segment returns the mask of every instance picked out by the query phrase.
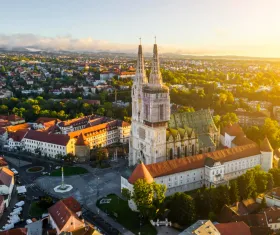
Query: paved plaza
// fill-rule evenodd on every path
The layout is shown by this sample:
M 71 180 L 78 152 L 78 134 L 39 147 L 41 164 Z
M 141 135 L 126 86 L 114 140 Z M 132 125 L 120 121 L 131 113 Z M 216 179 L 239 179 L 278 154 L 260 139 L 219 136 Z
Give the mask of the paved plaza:
M 73 188 L 70 192 L 62 193 L 58 193 L 54 191 L 54 187 L 61 184 L 61 177 L 55 177 L 47 176 L 41 177 L 36 180 L 36 184 L 43 190 L 49 194 L 57 198 L 63 198 L 71 196 L 75 197 L 81 204 L 91 211 L 97 214 L 107 221 L 121 232 L 126 235 L 132 235 L 131 232 L 124 228 L 110 217 L 96 207 L 96 203 L 97 199 L 105 196 L 112 193 L 121 196 L 121 192 L 120 187 L 121 180 L 120 174 L 116 169 L 115 171 L 111 169 L 101 171 L 97 170 L 91 169 L 91 172 L 83 175 L 78 175 L 65 177 L 65 184 L 71 184 Z
M 65 197 L 74 196 L 81 204 L 85 205 L 90 208 L 94 207 L 95 209 L 95 204 L 98 198 L 105 196 L 111 193 L 116 193 L 114 194 L 120 195 L 120 175 L 116 172 L 109 172 L 102 175 L 97 175 L 92 173 L 88 173 L 83 175 L 78 175 L 65 177 L 65 184 L 69 184 L 73 186 L 73 188 L 71 191 L 64 193 L 58 193 L 54 191 L 54 187 L 55 187 L 61 184 L 61 177 L 54 177 L 48 176 L 37 178 L 36 182 L 41 189 L 58 198 Z

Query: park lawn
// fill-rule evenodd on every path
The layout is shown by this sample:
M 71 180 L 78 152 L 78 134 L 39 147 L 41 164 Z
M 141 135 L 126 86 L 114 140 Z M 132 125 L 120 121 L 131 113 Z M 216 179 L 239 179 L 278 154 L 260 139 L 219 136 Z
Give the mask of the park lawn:
M 110 194 L 105 198 L 110 198 L 111 202 L 107 204 L 100 204 L 100 198 L 96 203 L 99 208 L 103 211 L 108 213 L 111 217 L 116 219 L 117 223 L 118 222 L 127 229 L 134 233 L 134 234 L 138 234 L 140 231 L 140 226 L 139 213 L 135 212 L 134 212 L 129 208 L 128 203 L 128 202 L 120 198 L 118 201 L 118 196 L 114 194 Z M 149 221 L 142 221 L 141 231 L 141 235 L 156 235 L 157 233 L 156 228 L 151 225 Z
M 76 175 L 88 173 L 88 170 L 84 168 L 80 167 L 76 167 L 66 166 L 64 168 L 63 166 L 64 172 L 64 176 L 67 176 Z M 59 169 L 57 169 L 51 172 L 50 176 L 61 176 L 61 168 Z
M 32 204 L 30 206 L 29 211 L 29 215 L 32 217 L 40 217 L 40 219 L 43 213 L 47 213 L 47 211 L 42 208 L 38 206 L 38 202 L 32 202 Z

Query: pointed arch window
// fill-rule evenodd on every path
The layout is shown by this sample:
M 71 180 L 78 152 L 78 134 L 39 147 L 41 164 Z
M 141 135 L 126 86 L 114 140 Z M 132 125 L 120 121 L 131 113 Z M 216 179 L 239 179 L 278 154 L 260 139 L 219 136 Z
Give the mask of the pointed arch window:
M 160 120 L 163 120 L 164 118 L 164 113 L 163 104 L 160 104 L 159 106 Z

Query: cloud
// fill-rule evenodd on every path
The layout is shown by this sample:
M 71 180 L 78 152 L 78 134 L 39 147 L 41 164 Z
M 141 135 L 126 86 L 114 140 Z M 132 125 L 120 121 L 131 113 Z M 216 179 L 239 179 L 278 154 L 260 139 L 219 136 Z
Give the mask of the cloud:
M 76 39 L 69 36 L 45 37 L 37 35 L 31 34 L 18 34 L 8 35 L 0 34 L 0 47 L 6 47 L 10 49 L 18 47 L 34 47 L 42 49 L 68 50 L 91 51 L 98 51 L 102 50 L 115 51 L 127 51 L 131 50 L 135 51 L 135 45 L 123 44 L 119 44 L 100 40 L 96 40 L 90 37 L 86 38 Z
M 11 49 L 19 47 L 32 48 L 36 48 L 44 50 L 49 49 L 58 50 L 81 51 L 101 51 L 124 52 L 130 52 L 135 53 L 137 50 L 137 44 L 124 44 L 95 39 L 91 37 L 78 39 L 71 36 L 46 37 L 33 34 L 16 34 L 10 35 L 0 34 L 0 47 Z M 171 53 L 195 55 L 229 55 L 250 56 L 279 57 L 279 53 L 280 49 L 279 45 L 237 45 L 230 44 L 226 45 L 225 44 L 221 45 L 195 45 L 191 46 L 185 45 L 174 45 L 160 44 L 159 49 L 160 53 Z M 144 53 L 152 53 L 152 45 L 143 45 Z M 216 33 L 222 37 L 226 36 L 226 32 L 218 30 Z

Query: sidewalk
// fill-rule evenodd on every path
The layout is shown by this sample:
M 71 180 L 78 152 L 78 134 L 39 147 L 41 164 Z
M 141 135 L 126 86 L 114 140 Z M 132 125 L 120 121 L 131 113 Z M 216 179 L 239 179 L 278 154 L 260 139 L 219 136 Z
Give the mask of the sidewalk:
M 1 228 L 6 224 L 8 219 L 8 215 L 12 212 L 14 207 L 18 200 L 17 198 L 16 185 L 14 185 L 14 187 L 11 198 L 9 205 L 9 207 L 5 209 L 5 210 L 0 220 L 0 228 Z
M 133 233 L 128 230 L 122 226 L 122 225 L 117 222 L 112 218 L 109 216 L 104 212 L 98 208 L 94 204 L 94 208 L 90 208 L 86 206 L 84 207 L 87 209 L 98 215 L 100 217 L 106 221 L 110 224 L 115 228 L 121 232 L 122 234 L 127 235 L 133 235 Z

